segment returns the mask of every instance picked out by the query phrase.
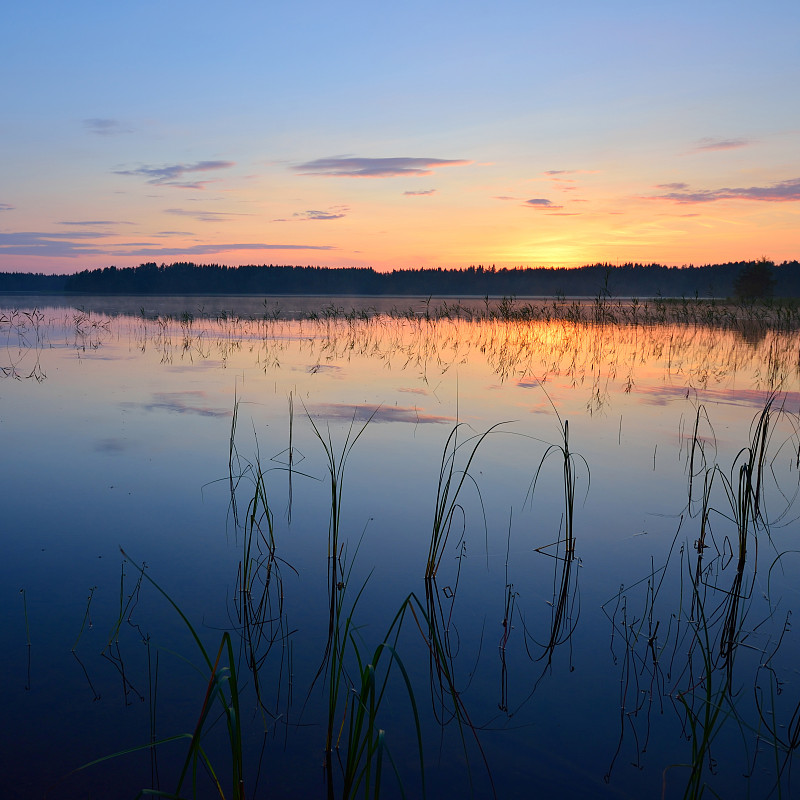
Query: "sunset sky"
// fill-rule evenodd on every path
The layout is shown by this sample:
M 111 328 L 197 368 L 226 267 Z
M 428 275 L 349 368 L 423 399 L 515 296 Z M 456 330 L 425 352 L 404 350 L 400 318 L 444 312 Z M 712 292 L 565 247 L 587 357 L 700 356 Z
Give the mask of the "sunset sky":
M 779 261 L 800 257 L 800 4 L 797 0 L 663 2 L 417 2 L 182 2 L 30 2 L 5 5 L 0 32 L 5 69 L 0 91 L 0 270 L 66 273 L 102 266 L 185 260 L 233 265 L 270 263 L 376 267 L 571 266 L 598 261 L 694 264 L 766 257 Z

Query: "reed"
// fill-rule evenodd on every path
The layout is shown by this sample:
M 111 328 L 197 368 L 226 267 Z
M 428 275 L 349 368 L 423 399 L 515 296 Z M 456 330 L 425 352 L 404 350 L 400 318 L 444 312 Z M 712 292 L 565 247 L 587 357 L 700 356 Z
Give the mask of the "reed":
M 27 666 L 25 690 L 29 691 L 31 687 L 31 655 L 32 647 L 30 633 L 30 628 L 27 604 L 26 590 L 22 587 L 19 591 L 22 598 L 26 640 L 27 662 Z
M 458 433 L 464 423 L 457 423 L 450 433 L 444 447 L 439 472 L 433 522 L 424 579 L 429 580 L 436 577 L 451 531 L 457 510 L 463 513 L 463 508 L 458 501 L 465 482 L 469 479 L 477 489 L 477 485 L 469 474 L 469 470 L 480 446 L 491 433 L 505 423 L 498 423 L 492 426 L 482 434 L 471 437 L 464 442 L 458 443 Z M 462 447 L 466 452 L 463 466 L 456 465 Z
M 71 650 L 74 653 L 88 621 L 90 629 L 92 626 L 90 615 L 90 608 L 93 597 L 97 587 L 94 586 L 89 588 L 89 595 L 88 595 L 86 608 L 79 632 Z
M 281 663 L 288 670 L 286 662 L 289 652 L 286 646 L 290 635 L 285 610 L 282 565 L 294 569 L 278 556 L 274 519 L 267 488 L 267 476 L 273 469 L 265 470 L 262 466 L 257 438 L 254 461 L 244 459 L 239 453 L 235 443 L 239 408 L 239 402 L 236 398 L 232 418 L 229 449 L 229 470 L 230 506 L 237 534 L 241 534 L 241 554 L 237 569 L 234 602 L 236 629 L 240 637 L 244 659 L 252 676 L 258 707 L 274 721 L 280 714 L 276 704 L 274 710 L 268 706 L 260 675 L 261 668 L 276 644 L 281 643 Z M 242 524 L 239 517 L 237 497 L 243 480 L 250 484 L 248 504 Z
M 143 750 L 149 750 L 169 743 L 188 739 L 188 748 L 174 790 L 170 792 L 155 789 L 143 790 L 140 795 L 180 798 L 185 786 L 187 782 L 194 798 L 200 790 L 198 768 L 202 766 L 210 779 L 215 793 L 225 800 L 228 796 L 234 800 L 245 800 L 243 745 L 236 660 L 230 634 L 226 631 L 222 635 L 216 652 L 207 650 L 195 627 L 169 594 L 146 571 L 145 565 L 135 563 L 122 551 L 123 555 L 139 572 L 140 578 L 152 585 L 176 613 L 194 640 L 208 675 L 205 694 L 197 720 L 191 733 L 178 734 L 102 757 L 79 767 L 78 771 Z M 220 710 L 225 721 L 230 752 L 231 782 L 230 793 L 226 795 L 211 758 L 202 743 L 207 729 L 213 724 L 215 710 Z M 154 713 L 151 711 L 151 727 Z
M 397 613 L 392 625 L 402 626 L 406 614 L 410 614 L 429 652 L 432 710 L 441 728 L 451 723 L 455 723 L 462 750 L 470 786 L 474 794 L 473 772 L 469 747 L 470 736 L 476 747 L 488 777 L 492 796 L 497 796 L 490 766 L 479 737 L 479 728 L 472 720 L 464 699 L 464 692 L 456 683 L 452 654 L 441 634 L 441 630 L 435 614 L 429 613 L 436 606 L 431 594 L 435 591 L 435 579 L 425 580 L 426 600 L 424 605 L 414 593 L 409 594 Z
M 690 750 L 688 760 L 665 768 L 663 793 L 668 794 L 667 779 L 675 770 L 688 770 L 682 792 L 685 798 L 698 798 L 713 790 L 715 767 L 722 746 L 717 744 L 723 731 L 732 726 L 739 732 L 749 769 L 755 770 L 755 760 L 764 744 L 775 752 L 776 792 L 780 797 L 793 742 L 791 736 L 776 735 L 775 713 L 765 713 L 764 695 L 756 688 L 756 705 L 759 717 L 754 720 L 743 704 L 741 685 L 740 650 L 758 660 L 757 675 L 768 668 L 785 635 L 775 644 L 757 644 L 756 633 L 776 611 L 766 581 L 766 619 L 747 624 L 752 613 L 758 565 L 759 538 L 765 533 L 769 539 L 772 521 L 767 513 L 766 486 L 777 454 L 785 451 L 786 441 L 797 441 L 797 426 L 794 417 L 774 408 L 778 398 L 771 393 L 754 419 L 750 431 L 750 442 L 734 456 L 729 473 L 708 460 L 696 430 L 701 411 L 696 413 L 692 443 L 687 453 L 689 509 L 692 513 L 693 480 L 703 473 L 702 493 L 696 513 L 700 530 L 693 544 L 697 559 L 692 564 L 688 547 L 682 547 L 681 585 L 679 610 L 670 613 L 656 609 L 656 601 L 671 562 L 671 549 L 656 585 L 655 569 L 647 580 L 648 591 L 645 608 L 636 616 L 637 624 L 625 621 L 613 628 L 624 636 L 626 647 L 623 684 L 650 673 L 655 680 L 642 696 L 653 698 L 656 692 L 674 700 Z M 777 443 L 773 440 L 777 419 L 788 419 L 790 434 L 788 440 Z M 671 635 L 672 659 L 662 667 L 658 655 L 664 652 Z M 663 644 L 655 645 L 660 622 L 667 624 Z M 652 666 L 647 668 L 642 647 L 652 651 Z M 731 535 L 714 534 L 713 527 L 722 523 Z M 638 702 L 623 719 L 631 723 L 639 707 Z M 683 586 L 687 584 L 692 601 L 683 605 Z M 629 696 L 638 698 L 642 689 L 634 685 Z M 647 638 L 640 638 L 640 629 L 647 620 Z M 628 603 L 621 590 L 615 602 Z M 783 495 L 789 506 L 796 495 Z M 638 675 L 631 672 L 631 664 L 638 664 Z M 622 733 L 614 759 L 622 747 Z M 747 744 L 751 738 L 755 740 L 751 751 Z M 700 456 L 693 462 L 692 450 Z M 778 518 L 787 516 L 785 508 Z M 730 564 L 732 576 L 725 572 Z
M 361 588 L 350 612 L 344 622 L 341 639 L 337 639 L 336 670 L 330 675 L 333 682 L 330 697 L 328 737 L 332 735 L 331 724 L 336 716 L 342 684 L 347 683 L 349 700 L 345 700 L 342 719 L 334 746 L 338 754 L 340 748 L 345 751 L 344 760 L 338 759 L 341 767 L 340 792 L 335 792 L 332 755 L 333 739 L 326 750 L 326 762 L 329 800 L 339 797 L 346 800 L 361 792 L 366 797 L 378 797 L 381 789 L 385 756 L 390 761 L 402 797 L 406 796 L 401 775 L 388 747 L 386 731 L 378 725 L 378 716 L 388 688 L 390 675 L 394 669 L 400 672 L 402 683 L 405 688 L 413 719 L 419 762 L 422 796 L 426 795 L 421 721 L 411 680 L 398 652 L 397 645 L 401 630 L 402 614 L 396 615 L 383 639 L 367 658 L 364 654 L 359 632 L 354 623 L 355 607 L 367 583 Z M 348 649 L 356 662 L 352 671 L 344 669 Z
M 561 443 L 549 445 L 541 459 L 527 492 L 526 500 L 532 503 L 537 484 L 546 461 L 552 456 L 560 457 L 563 480 L 563 516 L 562 521 L 563 539 L 560 534 L 556 542 L 543 547 L 560 546 L 563 540 L 565 560 L 570 561 L 575 557 L 574 513 L 578 469 L 580 465 L 584 466 L 587 483 L 585 496 L 588 496 L 591 480 L 591 475 L 588 463 L 584 457 L 570 450 L 568 419 L 563 421 L 548 394 L 549 400 L 558 420 L 561 437 Z
M 537 689 L 551 665 L 556 648 L 560 645 L 570 641 L 577 626 L 580 613 L 580 605 L 576 565 L 576 541 L 574 525 L 576 487 L 579 467 L 583 466 L 587 478 L 586 497 L 590 487 L 590 470 L 585 458 L 570 449 L 569 428 L 568 420 L 562 420 L 549 394 L 544 392 L 557 418 L 561 435 L 561 443 L 547 445 L 527 490 L 525 501 L 533 506 L 534 496 L 545 465 L 550 457 L 559 457 L 562 469 L 563 503 L 561 519 L 555 542 L 533 548 L 535 552 L 553 558 L 554 567 L 553 580 L 553 600 L 550 604 L 550 620 L 545 640 L 537 639 L 523 618 L 523 627 L 525 648 L 529 658 L 539 661 L 546 659 L 544 670 L 534 683 L 531 692 L 523 702 L 527 702 Z M 529 646 L 529 641 L 542 650 L 540 655 L 534 657 Z
M 328 544 L 329 632 L 323 661 L 312 684 L 325 672 L 327 688 L 327 721 L 325 743 L 328 800 L 338 797 L 347 800 L 362 791 L 365 797 L 379 797 L 383 777 L 384 757 L 388 759 L 396 776 L 401 793 L 405 797 L 401 776 L 388 748 L 386 732 L 378 724 L 378 717 L 392 670 L 399 670 L 409 699 L 417 740 L 423 796 L 425 788 L 421 724 L 411 680 L 397 650 L 403 613 L 396 614 L 383 639 L 372 652 L 371 657 L 366 657 L 356 620 L 358 605 L 367 588 L 369 578 L 363 582 L 351 603 L 347 599 L 347 591 L 353 582 L 353 569 L 366 527 L 350 557 L 341 527 L 345 470 L 351 451 L 376 413 L 377 409 L 358 430 L 353 417 L 341 450 L 334 446 L 329 428 L 325 437 L 308 414 L 313 431 L 321 443 L 327 461 L 330 491 L 330 510 Z M 345 751 L 344 760 L 338 759 L 341 766 L 340 791 L 336 792 L 333 765 L 333 752 Z M 348 669 L 348 663 L 355 658 L 355 669 Z
M 346 464 L 353 448 L 368 426 L 378 409 L 376 408 L 362 426 L 356 430 L 355 413 L 349 427 L 340 451 L 335 448 L 329 427 L 324 437 L 306 408 L 306 413 L 315 435 L 323 447 L 328 468 L 330 513 L 329 517 L 327 559 L 328 565 L 327 575 L 329 607 L 328 639 L 321 669 L 323 669 L 330 654 L 336 632 L 341 619 L 341 594 L 346 586 L 346 582 L 342 576 L 342 556 L 344 544 L 341 540 L 341 514 Z
M 729 718 L 736 718 L 735 708 L 731 700 L 730 670 L 718 675 L 714 661 L 711 633 L 713 627 L 705 612 L 705 604 L 697 585 L 693 584 L 697 617 L 696 634 L 692 642 L 692 652 L 699 650 L 702 667 L 698 678 L 688 688 L 677 692 L 677 699 L 684 711 L 689 730 L 688 738 L 691 746 L 691 761 L 685 767 L 690 769 L 683 796 L 686 800 L 700 798 L 704 791 L 704 773 L 712 768 L 711 748 L 724 722 Z M 666 792 L 666 776 L 671 767 L 664 770 Z

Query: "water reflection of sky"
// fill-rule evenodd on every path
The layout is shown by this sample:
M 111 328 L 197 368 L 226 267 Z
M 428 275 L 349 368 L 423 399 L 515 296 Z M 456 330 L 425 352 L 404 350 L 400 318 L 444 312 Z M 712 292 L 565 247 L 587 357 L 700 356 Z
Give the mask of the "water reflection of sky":
M 124 408 L 138 408 L 147 411 L 164 411 L 182 414 L 196 414 L 201 416 L 218 417 L 230 417 L 233 412 L 229 409 L 219 409 L 211 408 L 203 404 L 206 397 L 204 392 L 196 390 L 183 392 L 155 392 L 150 403 L 121 403 Z
M 31 691 L 25 692 L 27 651 L 16 648 L 9 664 L 15 687 L 7 730 L 19 730 L 19 765 L 35 764 L 44 724 L 69 745 L 36 775 L 21 766 L 16 779 L 29 795 L 87 760 L 137 742 L 148 722 L 129 708 L 130 689 L 100 653 L 133 586 L 134 568 L 122 562 L 119 546 L 148 566 L 210 640 L 228 626 L 240 554 L 230 503 L 229 464 L 262 464 L 285 578 L 285 600 L 293 634 L 295 682 L 307 691 L 323 653 L 324 617 L 330 491 L 326 457 L 309 418 L 340 459 L 349 441 L 341 515 L 356 586 L 370 576 L 358 617 L 364 638 L 378 635 L 409 590 L 420 593 L 444 448 L 455 423 L 460 423 L 455 475 L 465 466 L 480 433 L 502 422 L 479 446 L 463 489 L 438 578 L 443 600 L 457 591 L 452 617 L 460 655 L 454 660 L 472 715 L 487 728 L 481 739 L 502 797 L 516 796 L 533 780 L 564 796 L 659 796 L 664 767 L 685 761 L 692 745 L 681 739 L 681 717 L 672 709 L 653 715 L 647 752 L 635 750 L 646 712 L 619 695 L 621 674 L 659 706 L 668 701 L 651 687 L 638 645 L 620 646 L 635 628 L 645 645 L 658 618 L 660 645 L 675 644 L 696 537 L 702 467 L 721 466 L 713 488 L 711 526 L 720 554 L 731 554 L 735 538 L 722 480 L 750 439 L 752 421 L 772 389 L 794 415 L 800 402 L 796 336 L 772 332 L 752 343 L 733 332 L 680 326 L 634 327 L 462 320 L 281 320 L 149 318 L 78 313 L 66 307 L 45 309 L 37 329 L 1 327 L 0 417 L 5 497 L 2 625 L 11 640 L 25 643 L 20 588 L 24 587 L 31 633 Z M 745 623 L 759 647 L 736 674 L 740 696 L 754 697 L 753 665 L 780 637 L 783 610 L 797 599 L 794 559 L 768 573 L 770 563 L 794 545 L 796 526 L 789 513 L 760 545 L 753 606 Z M 163 684 L 173 686 L 175 709 L 163 702 L 162 736 L 192 726 L 196 694 L 183 695 L 191 682 L 165 651 L 192 646 L 156 593 L 143 591 L 132 617 L 163 649 Z M 563 425 L 567 421 L 575 471 L 576 568 L 567 577 L 570 616 L 551 655 L 542 663 L 562 575 L 554 548 L 564 530 Z M 307 728 L 294 729 L 288 751 L 270 745 L 266 762 L 277 772 L 291 764 L 286 794 L 313 796 L 320 744 L 314 700 Z M 797 486 L 795 417 L 774 417 L 768 511 L 776 516 Z M 465 759 L 448 731 L 429 771 L 433 796 L 446 796 L 454 778 L 446 764 Z M 710 610 L 722 604 L 731 561 L 708 553 L 703 582 Z M 77 649 L 104 700 L 93 702 L 85 677 L 70 657 L 93 585 L 92 624 Z M 123 640 L 132 674 L 145 675 L 139 635 L 126 620 Z M 411 634 L 404 638 L 410 674 L 424 680 L 429 658 Z M 740 793 L 741 770 L 722 768 L 716 784 L 723 797 Z M 782 677 L 798 650 L 790 637 L 772 663 Z M 687 470 L 695 423 L 698 443 L 691 503 Z M 487 791 L 479 752 L 470 752 L 479 787 Z M 513 629 L 502 627 L 511 585 L 514 599 Z M 737 754 L 736 734 L 725 727 L 718 740 Z M 622 731 L 621 751 L 608 786 L 603 782 Z M 508 630 L 503 684 L 498 643 Z M 234 453 L 230 439 L 234 402 L 239 401 Z M 247 474 L 243 468 L 239 503 L 247 508 Z M 770 777 L 757 779 L 755 796 L 766 796 Z M 86 714 L 92 722 L 75 735 L 76 718 Z M 414 737 L 398 721 L 397 742 Z M 750 699 L 739 702 L 743 718 L 754 710 Z M 131 766 L 129 781 L 148 780 Z M 427 711 L 432 741 L 440 736 Z M 87 710 L 69 698 L 88 696 Z M 641 669 L 621 673 L 626 659 Z M 620 726 L 620 702 L 630 713 Z

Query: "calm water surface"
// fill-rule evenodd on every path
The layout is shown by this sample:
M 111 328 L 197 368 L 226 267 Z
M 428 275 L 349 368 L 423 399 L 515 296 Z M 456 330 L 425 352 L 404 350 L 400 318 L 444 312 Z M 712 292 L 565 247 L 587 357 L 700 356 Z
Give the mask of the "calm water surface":
M 790 761 L 799 742 L 800 650 L 790 618 L 798 604 L 798 438 L 800 395 L 797 334 L 664 326 L 425 318 L 425 300 L 336 300 L 344 310 L 370 307 L 368 318 L 329 311 L 301 319 L 328 300 L 82 298 L 0 300 L 0 418 L 4 503 L 1 617 L 5 637 L 4 784 L 12 797 L 134 797 L 145 787 L 173 791 L 189 745 L 185 738 L 147 749 L 148 743 L 193 732 L 201 713 L 210 675 L 190 630 L 144 569 L 186 616 L 213 658 L 229 630 L 240 692 L 245 796 L 341 797 L 352 699 L 359 688 L 358 655 L 368 663 L 388 632 L 404 668 L 392 667 L 376 725 L 385 732 L 382 795 L 399 796 L 395 768 L 409 797 L 422 796 L 412 688 L 421 732 L 427 796 L 538 797 L 684 797 L 712 790 L 720 797 L 794 796 Z M 339 746 L 325 770 L 329 707 L 330 581 L 341 608 L 344 673 L 331 724 Z M 204 730 L 204 748 L 229 797 L 232 753 L 218 705 Z M 445 480 L 453 469 L 435 580 L 424 580 L 444 458 Z M 341 488 L 336 559 L 330 559 L 331 483 L 325 442 Z M 244 551 L 256 485 L 261 485 L 251 549 Z M 216 796 L 206 770 L 200 767 L 197 796 Z M 400 625 L 390 626 L 410 592 L 416 596 Z M 125 749 L 132 752 L 73 773 L 82 765 Z M 770 417 L 757 422 L 771 396 Z

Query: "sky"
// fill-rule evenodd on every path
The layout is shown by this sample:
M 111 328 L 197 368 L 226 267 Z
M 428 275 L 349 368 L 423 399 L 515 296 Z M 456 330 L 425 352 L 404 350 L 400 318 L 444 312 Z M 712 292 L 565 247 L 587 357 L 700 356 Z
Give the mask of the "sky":
M 157 263 L 286 264 L 375 267 L 572 266 L 597 262 L 699 264 L 766 257 L 778 261 L 800 258 L 800 4 L 797 0 L 650 2 L 619 0 L 506 1 L 294 2 L 45 2 L 30 0 L 4 7 L 0 38 L 5 70 L 0 87 L 0 271 L 70 273 L 89 268 Z

